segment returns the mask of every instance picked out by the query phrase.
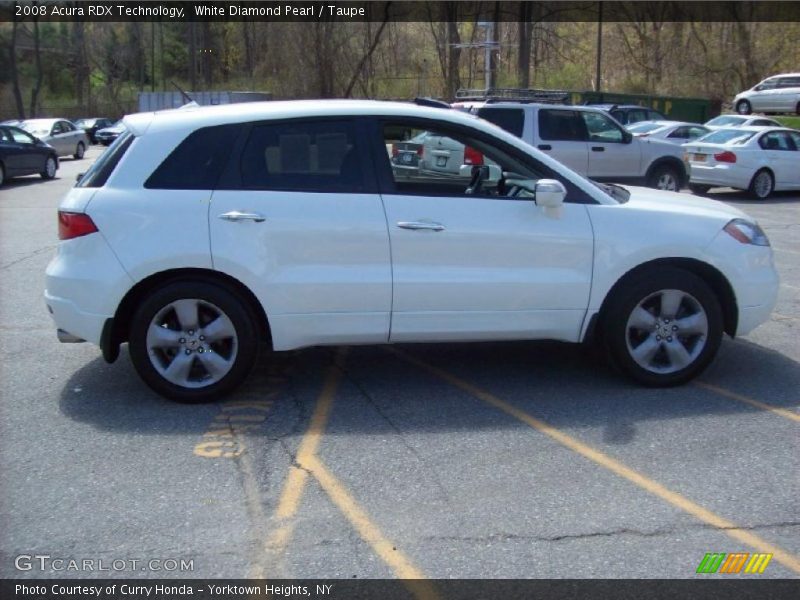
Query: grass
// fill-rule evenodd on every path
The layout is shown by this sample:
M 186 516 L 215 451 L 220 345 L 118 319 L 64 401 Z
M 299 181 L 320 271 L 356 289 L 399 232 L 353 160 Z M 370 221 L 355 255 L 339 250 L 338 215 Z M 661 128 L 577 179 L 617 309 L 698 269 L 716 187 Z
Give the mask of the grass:
M 800 129 L 800 116 L 779 116 L 774 118 L 783 124 L 784 126 L 797 129 Z

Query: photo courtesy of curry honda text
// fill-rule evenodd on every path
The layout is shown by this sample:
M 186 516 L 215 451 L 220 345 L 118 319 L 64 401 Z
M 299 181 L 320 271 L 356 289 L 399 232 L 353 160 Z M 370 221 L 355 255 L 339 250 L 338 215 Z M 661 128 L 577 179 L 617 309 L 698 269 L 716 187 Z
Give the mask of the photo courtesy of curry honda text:
M 135 368 L 146 383 L 165 397 L 188 402 L 214 400 L 245 380 L 261 347 L 281 351 L 317 345 L 536 339 L 598 343 L 621 371 L 644 385 L 665 386 L 683 383 L 700 373 L 715 356 L 723 335 L 744 335 L 768 318 L 777 299 L 778 279 L 769 242 L 758 224 L 744 213 L 719 202 L 660 190 L 593 183 L 498 126 L 460 111 L 403 103 L 334 100 L 252 103 L 137 114 L 124 118 L 125 130 L 61 202 L 58 214 L 60 245 L 47 269 L 45 299 L 62 342 L 87 341 L 99 345 L 106 360 L 114 362 L 126 341 Z M 392 158 L 406 141 L 427 138 L 451 139 L 464 146 L 469 162 L 446 176 Z

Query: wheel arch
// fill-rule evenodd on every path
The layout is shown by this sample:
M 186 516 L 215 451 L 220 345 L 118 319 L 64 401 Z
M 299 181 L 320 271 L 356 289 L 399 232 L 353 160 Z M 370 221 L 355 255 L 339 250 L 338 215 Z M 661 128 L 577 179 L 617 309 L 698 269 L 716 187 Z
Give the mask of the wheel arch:
M 101 348 L 106 362 L 115 362 L 119 352 L 119 345 L 129 339 L 130 323 L 137 306 L 149 293 L 161 286 L 182 281 L 201 281 L 216 284 L 236 292 L 242 296 L 253 316 L 257 320 L 260 340 L 271 347 L 272 343 L 271 332 L 268 318 L 263 306 L 252 291 L 236 278 L 221 272 L 203 268 L 183 268 L 163 271 L 151 275 L 138 282 L 128 291 L 120 302 L 113 318 L 107 322 L 101 341 Z
M 598 316 L 587 335 L 599 336 L 603 330 L 602 322 L 613 297 L 625 286 L 637 279 L 645 277 L 649 271 L 661 267 L 669 267 L 682 269 L 692 273 L 708 284 L 722 307 L 724 332 L 734 338 L 738 324 L 738 307 L 732 286 L 724 274 L 712 265 L 693 258 L 673 257 L 657 259 L 643 263 L 629 270 L 612 285 L 605 297 L 597 314 Z

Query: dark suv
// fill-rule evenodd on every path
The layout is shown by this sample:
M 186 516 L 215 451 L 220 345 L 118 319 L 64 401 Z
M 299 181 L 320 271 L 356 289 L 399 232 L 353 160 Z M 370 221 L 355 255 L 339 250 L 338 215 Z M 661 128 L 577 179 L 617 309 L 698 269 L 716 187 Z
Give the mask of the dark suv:
M 623 125 L 627 125 L 642 121 L 659 120 L 667 120 L 667 118 L 660 112 L 650 108 L 637 105 L 598 104 L 591 104 L 594 108 L 598 108 L 607 112 Z

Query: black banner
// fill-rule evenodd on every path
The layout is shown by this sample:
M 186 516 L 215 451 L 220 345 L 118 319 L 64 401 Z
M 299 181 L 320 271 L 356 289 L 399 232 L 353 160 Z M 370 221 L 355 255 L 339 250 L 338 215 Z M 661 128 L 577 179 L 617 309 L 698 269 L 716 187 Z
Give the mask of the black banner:
M 679 600 L 784 600 L 800 598 L 800 580 L 761 580 L 736 577 L 731 579 L 655 580 L 359 580 L 128 580 L 124 579 L 96 580 L 0 580 L 0 597 L 4 600 L 175 600 L 190 598 L 196 600 L 254 600 L 263 598 L 328 600 L 436 598 L 443 600 L 608 600 Z
M 790 0 L 780 1 L 668 1 L 662 2 L 640 1 L 605 1 L 601 2 L 561 1 L 523 2 L 506 1 L 494 2 L 342 1 L 296 1 L 211 0 L 207 1 L 140 1 L 88 0 L 70 1 L 0 0 L 0 22 L 15 19 L 25 21 L 64 21 L 81 20 L 89 22 L 154 21 L 177 22 L 202 21 L 261 21 L 290 22 L 337 21 L 341 22 L 386 21 L 434 22 L 455 21 L 465 22 L 482 21 L 513 22 L 528 19 L 532 21 L 615 22 L 691 22 L 775 22 L 800 21 L 800 2 Z

